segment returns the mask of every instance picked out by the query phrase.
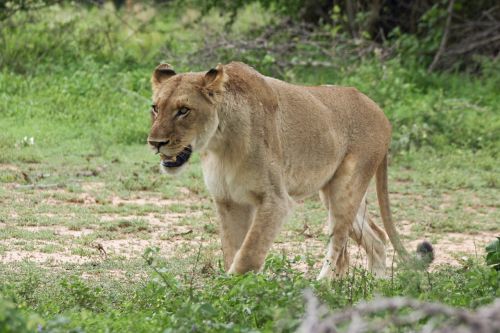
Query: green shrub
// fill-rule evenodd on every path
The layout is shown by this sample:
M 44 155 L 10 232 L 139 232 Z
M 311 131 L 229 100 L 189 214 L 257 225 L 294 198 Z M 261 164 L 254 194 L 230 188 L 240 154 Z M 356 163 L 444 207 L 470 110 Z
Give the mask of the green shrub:
M 64 295 L 65 302 L 64 307 L 69 308 L 75 307 L 97 311 L 102 311 L 104 307 L 101 288 L 89 285 L 89 283 L 75 276 L 70 276 L 69 278 L 65 278 L 60 281 L 60 285 L 62 288 L 62 292 Z
M 26 315 L 19 310 L 17 305 L 16 305 L 11 301 L 4 298 L 0 295 L 0 332 L 7 333 L 26 333 L 35 331 L 40 321 L 37 315 Z
M 317 49 L 299 39 L 295 47 L 300 52 L 281 55 L 283 60 L 262 48 L 237 54 L 233 48 L 220 48 L 209 66 L 203 52 L 194 58 L 186 56 L 201 47 L 204 35 L 220 34 L 224 23 L 212 15 L 198 19 L 173 20 L 173 15 L 181 13 L 179 7 L 170 7 L 166 10 L 145 7 L 144 16 L 126 15 L 110 6 L 91 8 L 66 5 L 51 7 L 28 13 L 18 13 L 6 21 L 0 34 L 6 46 L 0 53 L 0 114 L 7 130 L 1 137 L 19 140 L 25 136 L 34 137 L 40 145 L 59 140 L 86 140 L 97 155 L 105 154 L 108 146 L 116 144 L 144 144 L 149 128 L 148 110 L 150 97 L 149 75 L 160 58 L 167 56 L 170 63 L 180 65 L 179 71 L 189 69 L 206 69 L 218 62 L 232 61 L 236 55 L 265 74 L 274 75 L 294 82 L 306 84 L 337 84 L 354 86 L 375 100 L 384 110 L 393 124 L 393 152 L 430 147 L 440 150 L 459 148 L 475 150 L 485 149 L 497 154 L 500 149 L 500 117 L 497 112 L 500 99 L 498 92 L 498 64 L 482 57 L 482 73 L 478 76 L 454 73 L 428 74 L 426 68 L 405 53 L 383 62 L 374 51 L 360 58 L 354 57 L 328 59 Z M 231 35 L 235 40 L 251 40 L 257 38 L 270 19 L 260 6 L 254 6 L 240 12 Z M 326 69 L 312 66 L 291 66 L 283 71 L 277 65 L 278 61 L 300 60 L 301 53 L 332 62 L 339 67 Z M 6 160 L 40 161 L 41 157 L 36 154 L 36 148 L 23 149 L 21 154 L 1 139 L 0 147 Z M 284 29 L 282 33 L 274 34 L 268 45 L 277 45 L 288 41 L 294 37 Z M 138 29 L 128 36 L 122 21 Z M 264 18 L 250 20 L 259 10 Z
M 492 267 L 493 268 L 498 271 L 500 271 L 500 237 L 497 237 L 497 239 L 493 241 L 486 246 L 486 261 L 487 265 Z

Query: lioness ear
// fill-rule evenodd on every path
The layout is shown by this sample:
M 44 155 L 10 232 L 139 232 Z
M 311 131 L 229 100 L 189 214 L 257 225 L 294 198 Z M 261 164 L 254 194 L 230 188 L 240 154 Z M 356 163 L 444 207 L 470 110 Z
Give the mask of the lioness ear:
M 156 67 L 153 73 L 151 80 L 153 88 L 154 89 L 155 89 L 164 81 L 170 78 L 176 74 L 171 65 L 166 63 L 162 63 Z
M 226 79 L 226 74 L 224 73 L 224 69 L 222 64 L 218 64 L 215 68 L 210 69 L 204 76 L 204 87 L 209 95 L 209 96 L 213 96 L 213 94 L 219 92 L 223 91 L 223 86 Z

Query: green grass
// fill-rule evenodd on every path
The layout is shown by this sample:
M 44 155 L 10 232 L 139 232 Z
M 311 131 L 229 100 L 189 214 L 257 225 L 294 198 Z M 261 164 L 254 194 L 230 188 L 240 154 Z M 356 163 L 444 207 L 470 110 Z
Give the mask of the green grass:
M 95 332 L 105 331 L 164 332 L 189 332 L 194 331 L 213 332 L 226 331 L 243 332 L 258 331 L 289 332 L 298 325 L 303 309 L 302 291 L 308 287 L 332 308 L 336 309 L 351 305 L 362 299 L 370 299 L 376 294 L 391 296 L 402 295 L 417 297 L 422 300 L 440 301 L 455 306 L 474 308 L 491 301 L 498 293 L 498 274 L 490 269 L 473 265 L 467 269 L 447 268 L 428 275 L 411 271 L 402 270 L 391 280 L 376 280 L 360 269 L 352 271 L 347 279 L 332 283 L 316 282 L 291 268 L 289 261 L 279 256 L 269 257 L 263 274 L 249 274 L 238 277 L 228 277 L 216 268 L 204 270 L 200 262 L 192 263 L 191 270 L 184 275 L 178 276 L 154 255 L 146 254 L 152 264 L 126 268 L 140 269 L 148 273 L 145 277 L 124 276 L 119 279 L 105 274 L 108 268 L 97 264 L 90 269 L 84 269 L 88 278 L 81 278 L 82 268 L 75 267 L 55 280 L 49 271 L 25 264 L 14 270 L 6 270 L 7 277 L 21 274 L 22 279 L 11 280 L 3 288 L 5 295 L 18 304 L 17 311 L 21 314 L 35 310 L 38 315 L 34 321 L 50 331 L 50 327 L 57 327 L 63 330 L 78 329 Z
M 184 55 L 200 46 L 204 34 L 222 31 L 226 18 L 215 15 L 197 20 L 196 12 L 175 8 L 145 12 L 144 16 L 116 13 L 107 5 L 103 10 L 56 6 L 29 14 L 19 14 L 5 22 L 0 34 L 7 48 L 0 50 L 0 288 L 0 332 L 33 331 L 42 326 L 42 332 L 222 332 L 293 332 L 304 312 L 303 289 L 310 288 L 330 309 L 339 309 L 379 294 L 389 296 L 402 295 L 474 309 L 499 297 L 499 274 L 485 265 L 483 247 L 498 234 L 500 168 L 498 164 L 500 123 L 497 65 L 493 64 L 477 77 L 458 73 L 428 74 L 401 56 L 384 63 L 369 57 L 335 70 L 296 67 L 286 72 L 284 79 L 302 84 L 340 84 L 356 86 L 383 106 L 394 127 L 390 174 L 390 189 L 394 217 L 408 246 L 426 237 L 439 249 L 430 274 L 399 266 L 388 279 L 376 280 L 361 268 L 364 256 L 354 244 L 350 249 L 355 263 L 346 279 L 329 283 L 315 281 L 327 242 L 325 223 L 327 214 L 317 196 L 299 203 L 272 250 L 263 273 L 232 277 L 223 273 L 215 209 L 204 186 L 198 155 L 194 155 L 188 170 L 176 179 L 159 174 L 157 157 L 145 145 L 149 125 L 150 71 L 165 57 L 180 70 L 204 69 L 202 62 L 186 64 Z M 254 6 L 238 17 L 233 33 L 243 38 L 252 27 L 268 24 L 270 17 Z M 369 192 L 370 211 L 378 221 L 375 193 Z M 250 58 L 245 60 L 266 73 L 270 68 Z M 123 29 L 122 19 L 132 28 Z

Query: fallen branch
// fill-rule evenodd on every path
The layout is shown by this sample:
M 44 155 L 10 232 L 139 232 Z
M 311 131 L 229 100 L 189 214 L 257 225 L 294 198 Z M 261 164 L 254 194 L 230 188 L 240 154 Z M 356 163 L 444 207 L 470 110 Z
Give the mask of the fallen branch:
M 193 230 L 191 229 L 185 232 L 178 233 L 170 235 L 167 239 L 171 239 L 179 236 L 183 236 L 193 233 Z
M 305 318 L 298 330 L 299 333 L 306 333 L 347 332 L 351 333 L 374 332 L 391 332 L 395 330 L 399 332 L 430 332 L 443 333 L 447 332 L 466 333 L 500 333 L 500 299 L 497 299 L 494 303 L 474 311 L 451 307 L 437 303 L 424 302 L 403 297 L 385 298 L 379 298 L 369 302 L 363 302 L 353 307 L 329 314 L 325 306 L 319 305 L 318 301 L 311 291 L 306 291 L 305 295 L 307 302 Z
M 276 75 L 283 75 L 289 69 L 297 66 L 323 68 L 340 68 L 349 63 L 349 59 L 356 59 L 377 51 L 384 60 L 394 51 L 390 48 L 365 39 L 353 39 L 341 34 L 335 35 L 328 31 L 318 29 L 302 22 L 296 22 L 287 18 L 276 24 L 268 26 L 261 31 L 254 31 L 248 34 L 249 38 L 243 38 L 226 33 L 219 33 L 207 34 L 203 47 L 189 54 L 184 60 L 190 64 L 194 62 L 204 66 L 209 66 L 218 62 L 221 57 L 229 57 L 243 60 L 247 57 L 254 59 L 262 59 Z
M 67 186 L 64 184 L 29 184 L 27 185 L 17 185 L 16 184 L 15 189 L 42 189 L 59 188 L 63 188 Z

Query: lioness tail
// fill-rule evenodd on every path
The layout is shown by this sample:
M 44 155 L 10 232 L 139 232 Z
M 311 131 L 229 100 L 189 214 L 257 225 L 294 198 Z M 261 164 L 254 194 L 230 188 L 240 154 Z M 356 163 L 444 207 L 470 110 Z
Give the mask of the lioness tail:
M 376 184 L 377 196 L 379 204 L 382 219 L 385 230 L 389 238 L 397 253 L 403 258 L 408 258 L 408 252 L 404 247 L 401 241 L 398 233 L 393 223 L 390 208 L 388 192 L 388 179 L 387 166 L 388 162 L 386 153 L 383 160 L 378 167 L 376 173 Z

